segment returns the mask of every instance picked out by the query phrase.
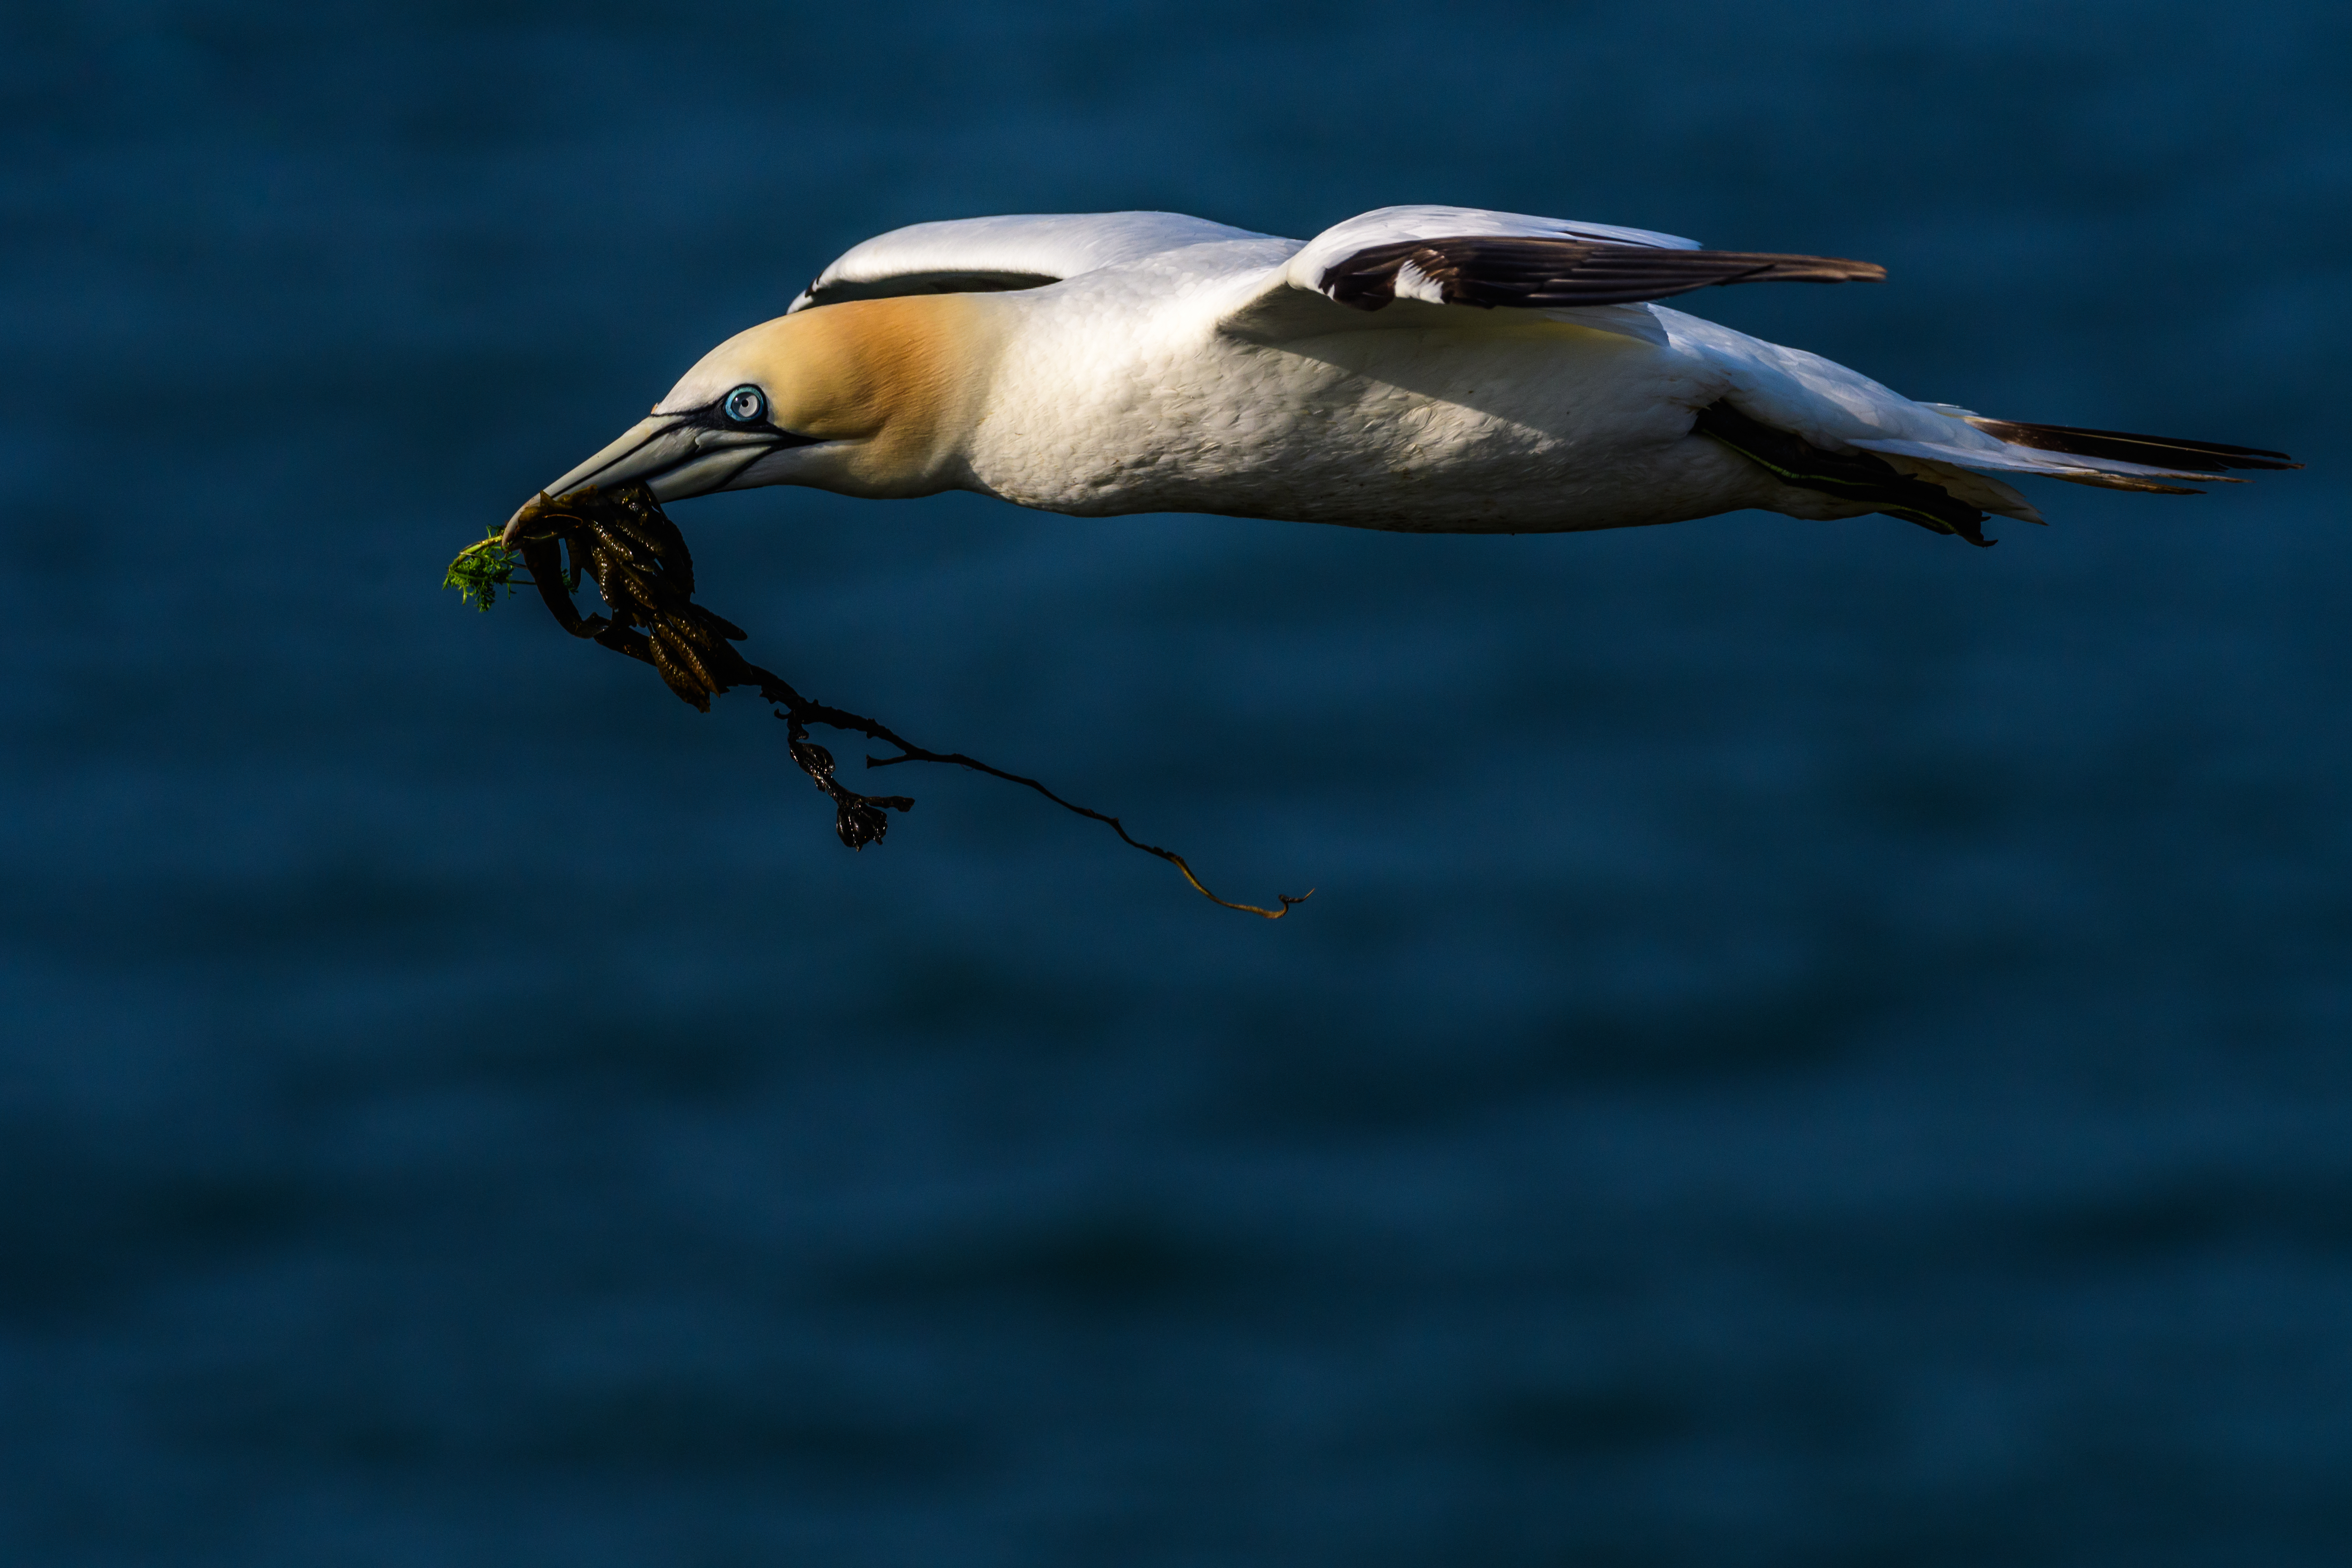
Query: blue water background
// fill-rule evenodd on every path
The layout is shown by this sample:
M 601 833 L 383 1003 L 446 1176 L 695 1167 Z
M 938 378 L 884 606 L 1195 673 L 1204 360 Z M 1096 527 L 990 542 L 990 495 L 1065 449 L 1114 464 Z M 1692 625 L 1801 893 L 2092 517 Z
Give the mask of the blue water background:
M 2352 1560 L 2352 759 L 2343 364 L 2352 320 L 2352 12 L 2323 5 L 131 5 L 9 7 L 0 17 L 0 1560 L 31 1568 L 610 1564 L 2331 1565 Z M 1117 809 L 1235 898 L 1319 889 L 1281 926 L 1219 911 L 1104 833 L 986 779 L 908 770 L 872 776 L 920 800 L 882 848 L 852 857 L 748 696 L 700 716 L 524 603 L 477 616 L 435 586 L 450 553 L 636 416 L 711 342 L 769 315 L 846 245 L 904 222 L 997 212 L 1163 207 L 1288 235 L 1408 200 L 1492 205 L 1885 262 L 1887 286 L 1711 292 L 1702 313 L 1831 354 L 1912 394 L 2012 416 L 2289 447 L 2312 468 L 2195 500 L 2038 487 L 2053 522 L 1980 552 L 1885 518 L 1822 525 L 1751 513 L 1612 536 L 1432 539 L 1192 516 L 1071 521 L 961 496 L 884 505 L 779 489 L 681 504 L 710 600 L 803 688 Z

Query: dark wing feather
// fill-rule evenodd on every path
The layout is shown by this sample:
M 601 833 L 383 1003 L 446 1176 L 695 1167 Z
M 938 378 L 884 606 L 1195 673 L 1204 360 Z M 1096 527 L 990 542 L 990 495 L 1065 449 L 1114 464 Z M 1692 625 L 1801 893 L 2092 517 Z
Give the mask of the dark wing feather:
M 876 279 L 827 279 L 821 278 L 803 290 L 794 309 L 855 300 L 910 295 L 1024 290 L 1062 281 L 1057 276 L 1038 273 L 964 269 L 904 273 Z
M 1768 281 L 1883 281 L 1885 270 L 1875 264 L 1822 257 L 1661 248 L 1570 239 L 1466 236 L 1402 241 L 1359 250 L 1324 271 L 1318 289 L 1338 302 L 1366 310 L 1380 310 L 1398 298 L 1398 274 L 1409 266 L 1438 289 L 1444 302 L 1488 308 L 1580 307 L 1638 302 L 1671 297 L 1711 286 Z
M 1738 412 L 1727 399 L 1696 410 L 1693 431 L 1712 437 L 1769 470 L 1786 483 L 1863 504 L 1939 533 L 1957 535 L 1981 548 L 1993 544 L 1981 531 L 1986 514 L 1936 484 L 1901 473 L 1882 458 L 1865 451 L 1834 454 L 1792 433 L 1774 428 Z
M 2232 469 L 2292 469 L 2303 467 L 2280 451 L 2079 427 L 2015 422 L 1969 416 L 1965 422 L 2007 443 L 2031 448 L 2147 465 L 2151 467 L 2219 472 Z

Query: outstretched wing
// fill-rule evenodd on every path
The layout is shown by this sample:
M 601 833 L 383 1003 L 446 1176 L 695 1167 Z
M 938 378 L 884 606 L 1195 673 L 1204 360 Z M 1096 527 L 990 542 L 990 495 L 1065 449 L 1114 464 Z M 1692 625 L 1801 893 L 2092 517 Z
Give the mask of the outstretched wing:
M 834 262 L 789 306 L 788 312 L 847 300 L 914 294 L 1006 290 L 1041 287 L 1075 275 L 1198 244 L 1269 237 L 1184 215 L 1159 211 L 1076 215 L 1019 215 L 918 224 L 863 241 Z
M 1706 287 L 1743 282 L 1881 280 L 1883 267 L 1832 258 L 1707 250 L 1683 237 L 1644 230 L 1447 205 L 1382 208 L 1339 224 L 1307 244 L 1261 289 L 1223 320 L 1225 330 L 1250 336 L 1373 324 L 1335 317 L 1333 304 L 1366 313 L 1381 311 L 1401 300 L 1434 305 L 1567 310 L 1632 304 L 1667 298 Z

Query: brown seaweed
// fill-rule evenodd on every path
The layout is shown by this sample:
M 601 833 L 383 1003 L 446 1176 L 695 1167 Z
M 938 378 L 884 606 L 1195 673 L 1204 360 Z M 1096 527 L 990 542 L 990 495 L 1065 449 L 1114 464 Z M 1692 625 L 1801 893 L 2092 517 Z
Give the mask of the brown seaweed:
M 1127 845 L 1173 865 L 1196 891 L 1222 907 L 1277 920 L 1310 895 L 1280 895 L 1274 909 L 1226 900 L 1204 885 L 1181 855 L 1130 836 L 1119 818 L 1066 800 L 1038 780 L 1009 772 L 961 752 L 940 752 L 915 744 L 872 718 L 809 699 L 776 673 L 750 662 L 735 647 L 748 634 L 695 600 L 694 565 L 686 541 L 643 483 L 572 491 L 560 501 L 541 493 L 523 508 L 507 531 L 550 614 L 570 633 L 651 666 L 677 698 L 707 713 L 711 699 L 737 687 L 755 687 L 785 723 L 790 757 L 835 806 L 836 836 L 853 851 L 885 840 L 890 812 L 908 812 L 915 801 L 904 795 L 866 795 L 840 783 L 832 752 L 810 738 L 811 725 L 853 732 L 898 749 L 896 755 L 865 757 L 869 769 L 918 762 L 954 765 L 1024 786 L 1072 813 L 1105 824 Z M 583 579 L 593 584 L 610 614 L 581 614 L 572 598 Z

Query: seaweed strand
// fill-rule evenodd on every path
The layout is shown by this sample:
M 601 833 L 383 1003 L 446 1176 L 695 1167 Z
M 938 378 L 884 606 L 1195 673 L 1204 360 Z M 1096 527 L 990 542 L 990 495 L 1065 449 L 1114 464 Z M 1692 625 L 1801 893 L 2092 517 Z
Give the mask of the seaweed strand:
M 679 699 L 707 713 L 711 698 L 738 686 L 755 686 L 785 723 L 791 758 L 835 807 L 835 834 L 853 851 L 886 838 L 889 811 L 909 811 L 910 796 L 864 795 L 839 783 L 832 752 L 809 737 L 811 724 L 859 734 L 898 749 L 898 755 L 864 758 L 869 769 L 918 762 L 957 766 L 1028 788 L 1066 811 L 1108 826 L 1125 844 L 1172 865 L 1197 893 L 1221 907 L 1275 921 L 1313 894 L 1278 896 L 1275 909 L 1228 900 L 1213 892 L 1177 852 L 1134 837 L 1118 817 L 1069 801 L 1036 779 L 1011 773 L 961 752 L 940 752 L 918 745 L 870 717 L 809 699 L 776 673 L 751 663 L 732 645 L 748 634 L 693 600 L 693 565 L 684 538 L 644 484 L 572 492 L 561 503 L 541 493 L 524 507 L 506 536 L 517 548 L 502 559 L 495 584 L 509 587 L 517 555 L 552 616 L 568 631 L 651 666 Z M 580 615 L 571 597 L 583 575 L 593 582 L 613 616 Z M 478 544 L 459 559 L 467 565 L 488 552 Z M 568 574 L 559 567 L 558 542 L 571 562 Z M 460 585 L 461 574 L 454 566 L 450 585 Z

